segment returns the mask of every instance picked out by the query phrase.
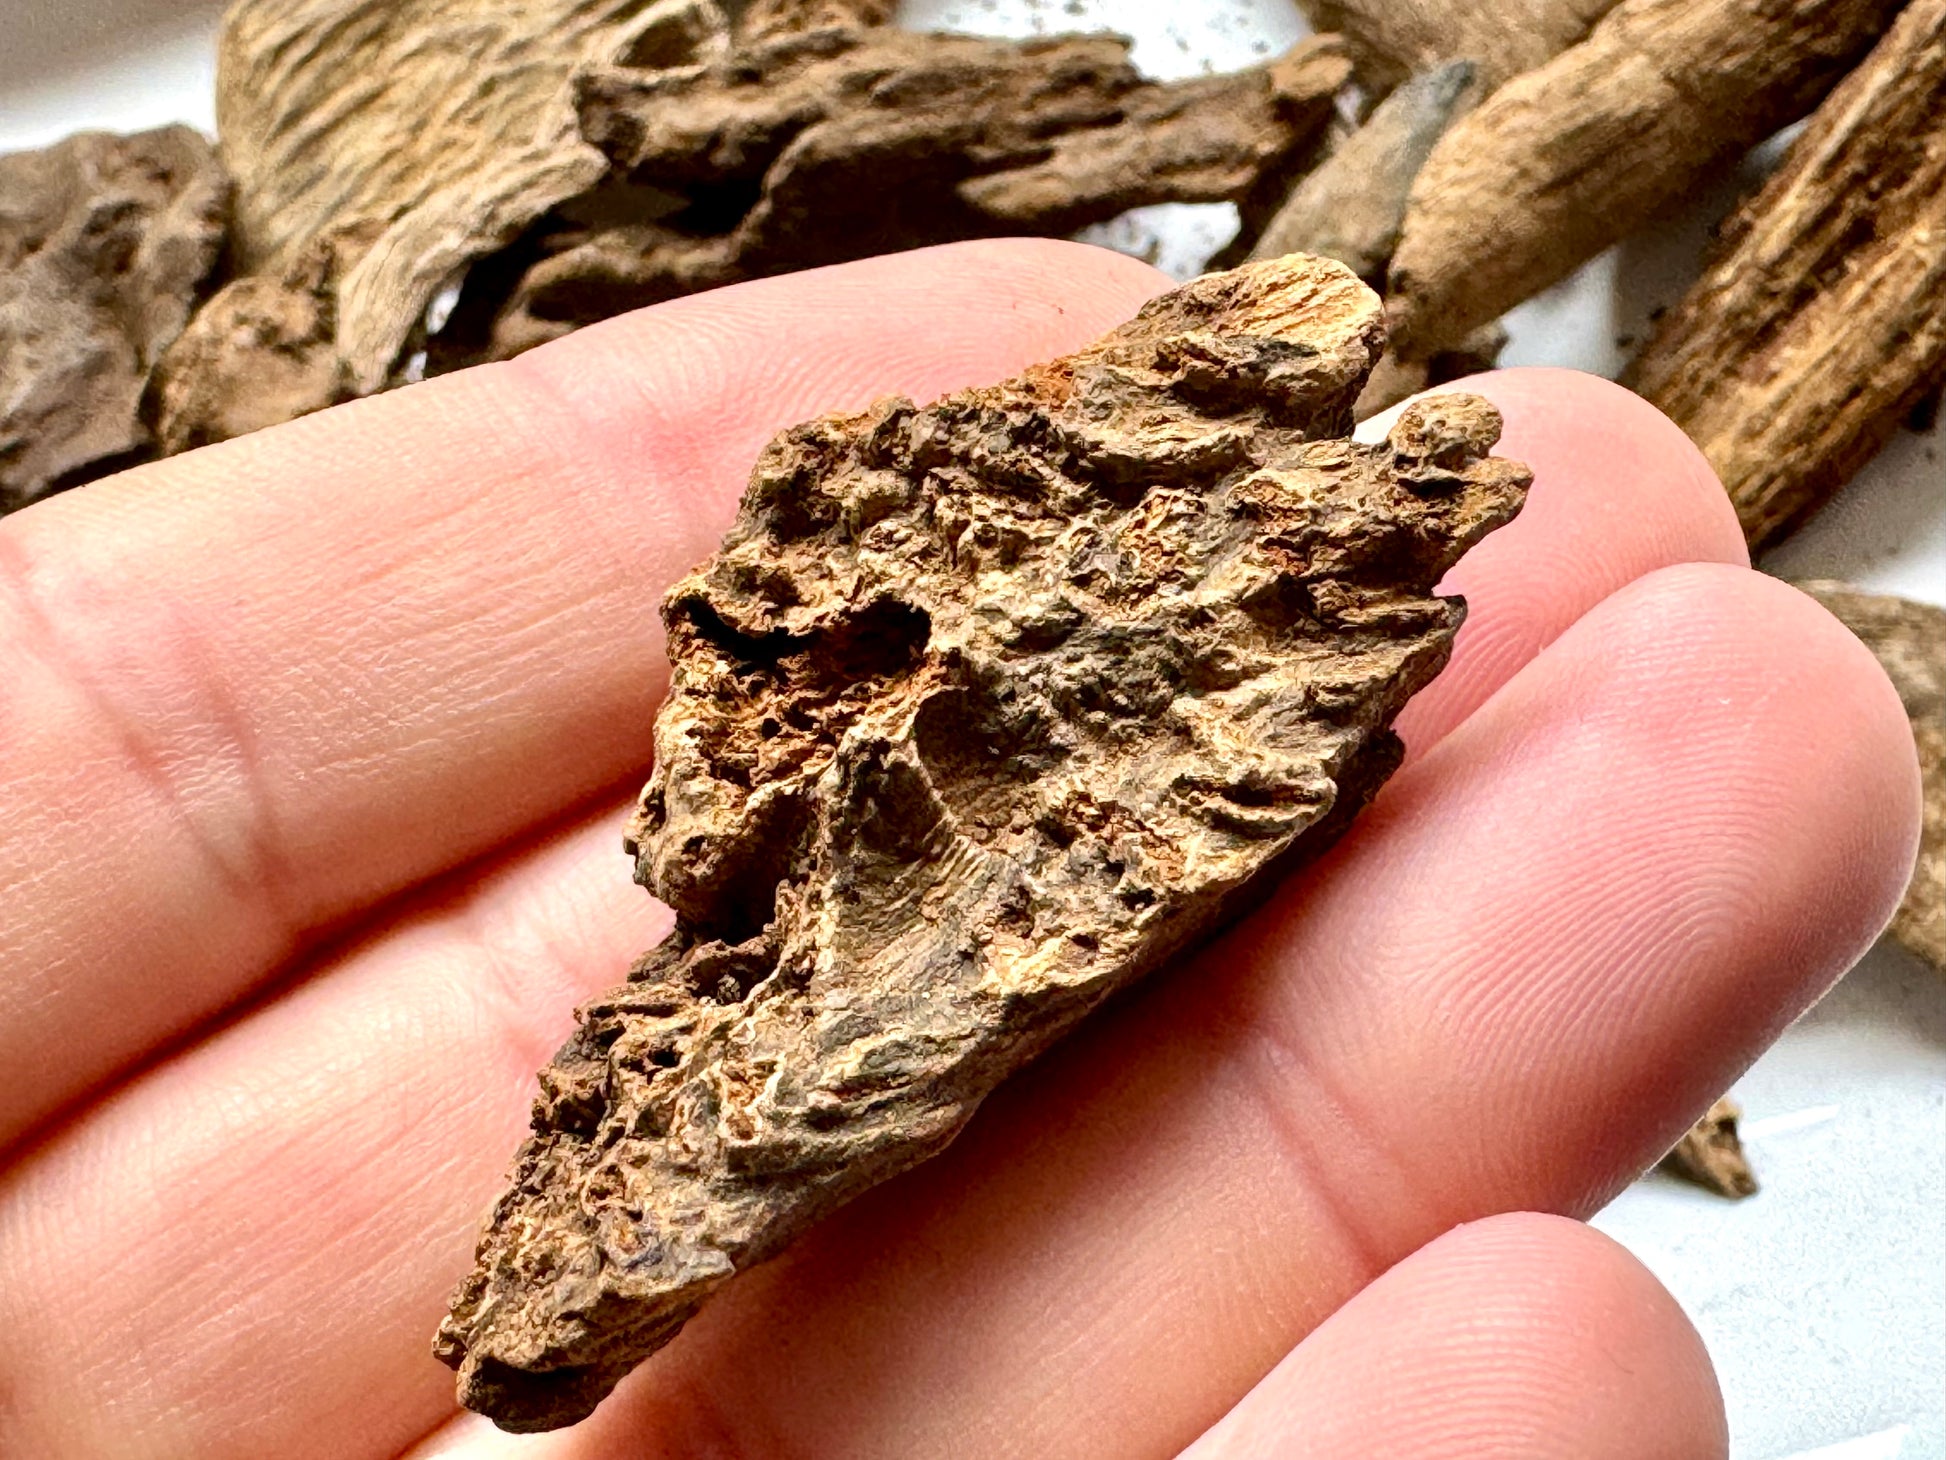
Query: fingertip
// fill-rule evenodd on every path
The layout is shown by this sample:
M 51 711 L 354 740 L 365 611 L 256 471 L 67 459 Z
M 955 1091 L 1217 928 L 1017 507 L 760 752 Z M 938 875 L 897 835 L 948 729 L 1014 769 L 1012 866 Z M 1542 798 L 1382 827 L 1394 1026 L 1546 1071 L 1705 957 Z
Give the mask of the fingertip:
M 1639 1261 L 1613 1241 L 1570 1219 L 1515 1212 L 1458 1226 L 1394 1265 L 1325 1322 L 1188 1452 L 1187 1460 L 1304 1455 L 1309 1460 L 1382 1454 L 1401 1460 L 1566 1460 L 1640 1460 L 1721 1460 L 1729 1446 L 1722 1399 L 1706 1348 L 1681 1308 Z

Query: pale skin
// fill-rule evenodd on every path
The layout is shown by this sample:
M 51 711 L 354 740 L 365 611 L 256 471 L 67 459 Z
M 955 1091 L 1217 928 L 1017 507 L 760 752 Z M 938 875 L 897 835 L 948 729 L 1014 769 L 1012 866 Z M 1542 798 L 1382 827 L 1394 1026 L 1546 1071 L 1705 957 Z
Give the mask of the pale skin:
M 1705 464 L 1666 420 L 1612 385 L 1560 372 L 1508 372 L 1475 382 L 1507 415 L 1504 450 L 1536 468 L 1530 507 L 1453 571 L 1473 610 L 1452 665 L 1400 722 L 1413 758 L 1342 845 L 1230 936 L 1088 1027 L 1002 1091 L 944 1157 L 859 1201 L 786 1258 L 744 1277 L 576 1430 L 518 1440 L 457 1412 L 428 1340 L 523 1126 L 534 1071 L 571 1027 L 571 1012 L 667 926 L 618 849 L 666 670 L 652 607 L 663 586 L 713 547 L 763 439 L 814 412 L 994 379 L 1093 338 L 1166 283 L 1143 265 L 1071 244 L 992 243 L 907 255 L 706 295 L 595 327 L 518 361 L 391 394 L 85 487 L 0 522 L 0 1454 L 46 1460 L 536 1456 L 536 1460 L 1454 1457 L 1708 1460 L 1727 1449 L 1716 1376 L 1684 1314 L 1634 1259 L 1578 1222 L 1637 1172 L 1869 943 L 1898 900 L 1917 836 L 1917 772 L 1901 707 L 1867 652 L 1808 598 L 1748 570 L 1733 513 Z

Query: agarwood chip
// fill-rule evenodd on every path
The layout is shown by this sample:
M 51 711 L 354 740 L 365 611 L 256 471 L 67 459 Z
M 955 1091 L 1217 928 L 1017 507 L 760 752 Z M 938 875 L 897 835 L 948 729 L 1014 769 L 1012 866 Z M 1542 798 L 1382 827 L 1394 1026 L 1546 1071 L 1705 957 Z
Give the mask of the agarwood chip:
M 1250 259 L 1266 259 L 1289 253 L 1307 253 L 1340 261 L 1374 287 L 1383 286 L 1386 267 L 1397 243 L 1412 183 L 1441 135 L 1465 109 L 1477 67 L 1461 59 L 1422 73 L 1394 91 L 1359 128 L 1296 185 L 1249 252 Z
M 1663 1159 L 1663 1166 L 1719 1195 L 1737 1200 L 1755 1194 L 1760 1188 L 1739 1140 L 1737 1124 L 1742 1112 L 1731 1098 L 1719 1098 Z
M 953 240 L 1017 234 L 1063 235 L 1145 204 L 1243 199 L 1322 133 L 1351 68 L 1335 38 L 1312 38 L 1276 62 L 1238 72 L 1168 83 L 1147 81 L 1129 64 L 1127 40 L 1110 36 L 1068 36 L 1019 41 L 837 27 L 750 43 L 703 67 L 657 72 L 621 67 L 595 69 L 579 86 L 583 127 L 654 214 L 563 234 L 513 294 L 484 354 L 499 357 L 614 313 L 723 284 Z
M 1383 445 L 1347 440 L 1353 402 L 1381 344 L 1379 300 L 1338 264 L 1298 256 L 1197 279 L 1079 354 L 923 408 L 899 399 L 787 430 L 764 451 L 724 547 L 665 598 L 673 683 L 655 729 L 656 767 L 627 835 L 639 879 L 677 911 L 677 930 L 616 988 L 580 1010 L 580 1029 L 543 1073 L 533 1126 L 437 1342 L 466 1403 L 514 1430 L 575 1422 L 736 1272 L 765 1259 L 859 1192 L 944 1148 L 990 1090 L 1109 996 L 1210 935 L 1340 833 L 1401 758 L 1389 722 L 1446 661 L 1464 606 L 1431 590 L 1466 547 L 1519 510 L 1529 473 L 1488 453 L 1500 426 L 1491 404 L 1455 394 L 1410 407 Z
M 1379 92 L 1389 91 L 1413 74 L 1455 59 L 1475 62 L 1479 93 L 1487 94 L 1515 76 L 1535 68 L 1582 39 L 1617 0 L 1300 0 L 1300 6 L 1318 29 L 1342 33 L 1351 45 L 1361 81 Z
M 1622 0 L 1581 44 L 1508 83 L 1444 134 L 1416 178 L 1389 280 L 1394 345 L 1410 358 L 1433 354 L 1547 287 L 1688 195 L 1701 181 L 1789 122 L 1804 116 L 1869 48 L 1899 8 L 1899 0 Z
M 174 126 L 128 136 L 97 132 L 80 133 L 46 149 L 0 156 L 0 513 L 148 454 L 153 442 L 137 410 L 150 368 L 182 329 L 223 244 L 229 188 L 208 141 L 188 127 Z
M 1946 0 L 1911 0 L 1883 40 L 1823 103 L 1764 187 L 1725 223 L 1714 258 L 1684 299 L 1664 317 L 1625 380 L 1689 432 L 1726 484 L 1753 549 L 1778 542 L 1839 490 L 1913 412 L 1946 385 Z
M 1889 929 L 1891 937 L 1942 975 L 1946 975 L 1946 609 L 1893 596 L 1864 592 L 1843 583 L 1815 579 L 1797 584 L 1834 614 L 1875 653 L 1896 688 L 1912 723 L 1921 768 L 1923 807 L 1921 842 L 1914 876 Z
M 508 244 L 551 207 L 596 186 L 607 163 L 578 134 L 568 81 L 579 65 L 632 58 L 654 65 L 688 64 L 727 40 L 727 21 L 708 0 L 306 0 L 238 0 L 226 14 L 219 47 L 217 111 L 224 157 L 238 181 L 236 260 L 242 273 L 280 280 L 322 239 L 338 254 L 334 328 L 348 378 L 358 394 L 378 389 L 391 379 L 436 292 L 479 258 Z

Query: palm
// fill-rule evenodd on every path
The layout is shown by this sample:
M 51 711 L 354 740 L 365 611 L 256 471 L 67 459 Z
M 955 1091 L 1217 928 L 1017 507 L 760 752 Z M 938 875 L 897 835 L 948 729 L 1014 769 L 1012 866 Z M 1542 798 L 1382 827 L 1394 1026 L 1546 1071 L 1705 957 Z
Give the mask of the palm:
M 1098 333 L 1158 285 L 1142 267 L 1064 245 L 994 244 L 912 255 L 706 296 L 586 332 L 544 352 L 133 473 L 22 513 L 0 529 L 0 877 L 0 1334 L 0 1453 L 25 1456 L 845 1456 L 1522 1454 L 1711 1455 L 1723 1444 L 1708 1364 L 1674 1308 L 1625 1256 L 1573 1224 L 1499 1212 L 1585 1213 L 1652 1156 L 1870 938 L 1898 892 L 1917 810 L 1899 706 L 1863 651 L 1806 600 L 1749 572 L 1722 493 L 1673 429 L 1610 386 L 1521 372 L 1488 382 L 1538 480 L 1530 509 L 1455 572 L 1475 611 L 1457 658 L 1401 724 L 1416 757 L 1339 851 L 1238 932 L 1008 1086 L 948 1156 L 857 1205 L 792 1256 L 745 1278 L 582 1428 L 524 1443 L 458 1418 L 427 1339 L 522 1125 L 532 1077 L 585 997 L 661 931 L 616 847 L 663 672 L 652 610 L 661 585 L 710 548 L 762 438 L 811 411 L 995 377 Z

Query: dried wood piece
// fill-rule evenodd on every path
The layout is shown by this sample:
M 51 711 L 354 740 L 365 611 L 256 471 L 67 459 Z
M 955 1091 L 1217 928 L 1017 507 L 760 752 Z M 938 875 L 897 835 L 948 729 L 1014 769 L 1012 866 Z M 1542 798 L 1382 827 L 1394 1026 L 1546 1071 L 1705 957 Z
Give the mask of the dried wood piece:
M 1946 380 L 1946 0 L 1911 0 L 1885 38 L 1824 103 L 1766 185 L 1725 224 L 1714 260 L 1681 303 L 1665 317 L 1626 378 L 1690 434 L 1723 479 L 1754 549 L 1776 543 L 1830 498 Z
M 1343 33 L 1351 47 L 1361 80 L 1378 92 L 1386 91 L 1405 82 L 1410 75 L 1452 60 L 1472 60 L 1478 67 L 1477 83 L 1483 95 L 1516 76 L 1542 65 L 1583 38 L 1617 0 L 1300 0 L 1300 6 L 1319 30 Z
M 1336 259 L 1376 288 L 1383 284 L 1386 266 L 1397 243 L 1411 185 L 1441 135 L 1463 111 L 1477 67 L 1470 61 L 1455 61 L 1421 74 L 1394 91 L 1321 165 L 1301 180 L 1260 236 L 1248 257 L 1263 260 L 1292 252 Z
M 1876 654 L 1894 685 L 1911 720 L 1919 757 L 1923 790 L 1922 837 L 1913 879 L 1888 931 L 1901 946 L 1946 976 L 1946 609 L 1893 596 L 1867 593 L 1842 583 L 1819 580 L 1797 584 L 1834 614 Z
M 1518 510 L 1529 474 L 1488 454 L 1500 421 L 1484 400 L 1449 395 L 1407 412 L 1384 445 L 1347 440 L 1352 403 L 1381 343 L 1379 300 L 1340 265 L 1296 257 L 1197 279 L 1081 353 L 921 409 L 902 399 L 790 429 L 765 450 L 724 547 L 666 596 L 673 687 L 655 725 L 656 768 L 627 836 L 641 880 L 677 911 L 677 931 L 581 1014 L 580 1030 L 542 1074 L 533 1127 L 437 1343 L 466 1403 L 514 1430 L 573 1423 L 722 1284 L 861 1191 L 944 1148 L 988 1092 L 1108 996 L 1210 934 L 1338 834 L 1400 759 L 1389 721 L 1445 661 L 1464 607 L 1430 590 L 1463 549 Z
M 1662 1166 L 1725 1198 L 1740 1199 L 1755 1194 L 1760 1188 L 1739 1140 L 1737 1124 L 1742 1112 L 1735 1102 L 1727 1097 L 1719 1099 L 1664 1158 Z
M 1271 66 L 1171 83 L 1145 81 L 1129 63 L 1125 39 L 1103 36 L 1005 40 L 839 28 L 755 43 L 705 67 L 658 73 L 608 67 L 581 84 L 582 128 L 655 207 L 656 216 L 563 234 L 515 292 L 485 354 L 498 357 L 616 312 L 735 281 L 958 239 L 1027 233 L 1059 236 L 1149 203 L 1237 199 L 1323 131 L 1350 67 L 1335 39 L 1314 38 Z
M 149 369 L 183 327 L 223 244 L 229 188 L 209 143 L 191 128 L 174 126 L 128 136 L 97 132 L 77 134 L 49 148 L 0 157 L 0 513 L 149 454 L 153 442 L 137 410 Z
M 1898 9 L 1898 0 L 1625 0 L 1579 45 L 1507 85 L 1444 134 L 1415 182 L 1390 277 L 1394 345 L 1409 358 L 1432 354 L 1548 286 L 1686 196 L 1701 180 L 1812 107 L 1871 45 Z
M 334 302 L 336 342 L 354 391 L 363 394 L 386 384 L 417 335 L 433 295 L 478 258 L 504 247 L 550 208 L 597 185 L 607 163 L 577 132 L 568 78 L 583 63 L 634 58 L 650 64 L 687 64 L 727 39 L 727 22 L 711 0 L 371 0 L 239 0 L 227 12 L 219 49 L 218 112 L 224 155 L 239 183 L 235 253 L 242 272 L 282 281 L 320 241 L 334 249 L 341 266 Z

